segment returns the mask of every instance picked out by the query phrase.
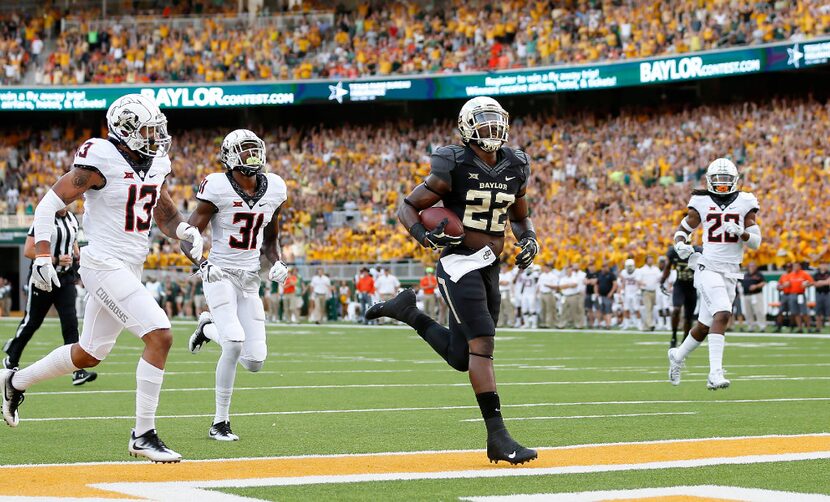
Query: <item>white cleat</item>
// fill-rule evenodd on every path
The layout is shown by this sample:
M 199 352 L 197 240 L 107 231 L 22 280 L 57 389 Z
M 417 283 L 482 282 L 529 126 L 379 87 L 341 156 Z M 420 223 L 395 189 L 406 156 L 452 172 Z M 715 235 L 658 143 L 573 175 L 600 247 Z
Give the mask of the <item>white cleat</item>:
M 238 441 L 239 437 L 232 432 L 229 420 L 224 422 L 220 422 L 212 425 L 209 431 L 209 437 L 218 441 Z
M 14 388 L 11 383 L 12 378 L 18 369 L 0 369 L 0 397 L 2 397 L 2 416 L 6 423 L 11 427 L 16 427 L 19 422 L 18 408 L 23 401 L 24 397 L 24 393 Z
M 136 438 L 134 428 L 131 432 L 131 436 L 128 447 L 129 454 L 137 458 L 141 456 L 146 458 L 153 462 L 160 463 L 175 463 L 180 462 L 182 458 L 180 454 L 168 448 L 158 436 L 154 428 L 137 437 Z
M 199 317 L 196 329 L 189 339 L 189 349 L 191 353 L 195 354 L 199 352 L 202 346 L 210 341 L 210 339 L 204 335 L 203 329 L 208 324 L 212 323 L 213 321 L 211 314 L 207 311 L 201 313 Z
M 668 351 L 669 368 L 668 373 L 668 377 L 671 384 L 676 386 L 680 384 L 681 378 L 681 372 L 683 364 L 683 361 L 677 360 L 676 355 L 678 348 L 670 348 Z
M 724 389 L 729 387 L 732 383 L 727 379 L 725 378 L 723 370 L 718 370 L 720 371 L 710 372 L 707 381 L 707 388 L 710 390 Z

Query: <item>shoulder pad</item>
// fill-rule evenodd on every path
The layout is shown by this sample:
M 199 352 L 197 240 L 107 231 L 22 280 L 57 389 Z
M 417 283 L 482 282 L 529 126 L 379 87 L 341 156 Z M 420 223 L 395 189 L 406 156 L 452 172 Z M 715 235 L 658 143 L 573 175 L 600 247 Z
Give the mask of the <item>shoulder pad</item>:
M 430 160 L 430 174 L 434 175 L 447 183 L 451 183 L 451 174 L 464 152 L 462 147 L 455 145 L 449 145 L 437 148 L 433 153 Z
M 752 209 L 759 209 L 759 204 L 757 198 L 753 193 L 749 192 L 741 192 L 741 196 L 745 199 Z
M 513 150 L 514 153 L 520 162 L 526 165 L 529 165 L 529 161 L 527 156 L 525 152 L 522 150 L 517 148 Z
M 114 156 L 120 155 L 114 145 L 107 140 L 99 138 L 91 138 L 80 145 L 74 156 L 73 165 L 77 165 L 93 167 L 103 171 L 111 162 Z

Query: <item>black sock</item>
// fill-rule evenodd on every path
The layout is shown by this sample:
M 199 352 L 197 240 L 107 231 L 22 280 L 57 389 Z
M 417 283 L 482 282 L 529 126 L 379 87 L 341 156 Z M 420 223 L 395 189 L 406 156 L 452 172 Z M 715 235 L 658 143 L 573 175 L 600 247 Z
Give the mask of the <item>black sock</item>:
M 475 395 L 483 418 L 486 420 L 496 417 L 501 418 L 500 408 L 501 406 L 499 397 L 496 392 L 484 392 Z

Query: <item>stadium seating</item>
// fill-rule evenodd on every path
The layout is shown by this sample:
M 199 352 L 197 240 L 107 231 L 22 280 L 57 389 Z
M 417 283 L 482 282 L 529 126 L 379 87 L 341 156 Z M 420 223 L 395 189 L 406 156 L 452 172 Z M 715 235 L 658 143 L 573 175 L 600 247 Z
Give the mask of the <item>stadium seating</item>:
M 558 120 L 545 116 L 514 118 L 510 143 L 525 148 L 532 160 L 533 178 L 530 189 L 532 213 L 542 244 L 541 262 L 552 262 L 558 268 L 569 263 L 620 263 L 631 255 L 641 264 L 646 254 L 664 254 L 694 186 L 708 162 L 719 155 L 732 155 L 744 175 L 743 186 L 757 193 L 761 203 L 760 222 L 767 229 L 764 247 L 749 255 L 762 264 L 782 265 L 795 259 L 816 262 L 830 260 L 830 250 L 822 221 L 814 216 L 830 203 L 830 106 L 809 100 L 781 101 L 676 110 L 629 111 L 608 119 L 586 113 Z M 265 134 L 271 170 L 287 179 L 290 206 L 282 213 L 284 244 L 288 258 L 309 261 L 420 258 L 428 257 L 398 226 L 394 214 L 401 197 L 429 172 L 429 149 L 455 139 L 454 124 L 422 125 L 400 122 L 330 129 L 277 128 L 265 131 L 253 123 L 250 127 Z M 28 215 L 43 192 L 65 169 L 82 138 L 106 132 L 55 128 L 45 131 L 19 131 L 6 133 L 0 163 L 6 189 L 17 186 L 20 192 L 0 197 L 0 211 Z M 183 211 L 192 210 L 194 188 L 206 174 L 221 169 L 214 156 L 226 131 L 197 129 L 176 135 L 171 155 L 174 174 L 169 181 L 171 192 Z M 187 264 L 174 247 L 162 247 L 147 265 Z M 348 224 L 336 223 L 333 214 L 346 209 L 360 215 Z M 790 125 L 795 113 L 803 126 L 795 128 Z M 782 144 L 792 153 L 780 156 Z
M 151 25 L 117 17 L 103 29 L 92 27 L 87 21 L 98 17 L 99 11 L 72 12 L 70 18 L 84 22 L 69 25 L 58 37 L 56 47 L 44 65 L 36 67 L 35 81 L 44 84 L 62 84 L 185 81 L 208 82 L 272 79 L 351 78 L 370 75 L 413 74 L 501 69 L 651 56 L 778 41 L 797 40 L 830 33 L 830 9 L 820 0 L 790 2 L 765 0 L 700 2 L 692 0 L 665 2 L 658 0 L 545 2 L 529 0 L 498 2 L 453 0 L 439 8 L 412 1 L 361 3 L 354 11 L 336 11 L 333 22 L 309 18 L 286 30 L 264 17 L 250 27 L 245 20 L 229 25 L 206 16 L 199 26 L 179 26 L 154 19 Z M 22 47 L 29 51 L 29 28 Z M 169 19 L 177 13 L 169 11 L 161 19 Z

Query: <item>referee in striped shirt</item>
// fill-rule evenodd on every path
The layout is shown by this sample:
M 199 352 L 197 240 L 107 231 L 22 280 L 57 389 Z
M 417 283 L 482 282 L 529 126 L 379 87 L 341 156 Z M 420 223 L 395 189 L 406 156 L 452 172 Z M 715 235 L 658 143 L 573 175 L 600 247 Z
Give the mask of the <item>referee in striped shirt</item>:
M 30 281 L 28 298 L 25 314 L 14 336 L 5 345 L 3 349 L 8 356 L 2 361 L 6 369 L 17 368 L 24 348 L 41 325 L 50 308 L 54 305 L 58 313 L 60 319 L 64 344 L 77 343 L 79 338 L 77 317 L 75 306 L 77 294 L 75 284 L 77 278 L 76 265 L 79 255 L 77 236 L 79 226 L 78 221 L 73 213 L 64 208 L 56 213 L 55 220 L 56 225 L 51 237 L 52 259 L 60 281 L 60 286 L 49 292 L 38 289 Z M 72 382 L 74 386 L 95 380 L 98 374 L 81 369 L 73 373 Z M 24 249 L 24 255 L 33 260 L 35 256 L 34 231 L 33 225 L 29 230 Z

